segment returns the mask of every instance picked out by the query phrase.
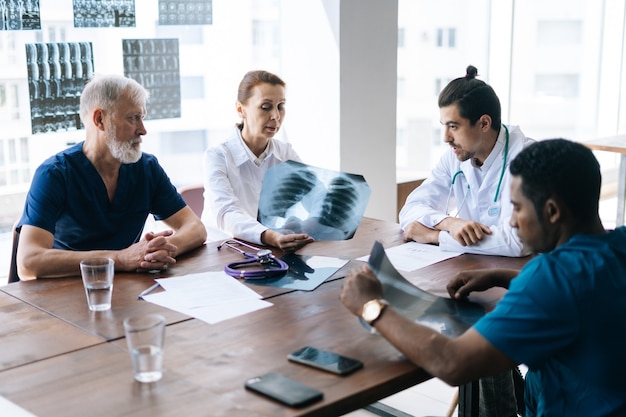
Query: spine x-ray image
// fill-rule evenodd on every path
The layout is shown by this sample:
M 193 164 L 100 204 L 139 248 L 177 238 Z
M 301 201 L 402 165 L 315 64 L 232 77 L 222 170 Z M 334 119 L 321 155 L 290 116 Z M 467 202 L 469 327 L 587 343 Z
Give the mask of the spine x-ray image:
M 287 233 L 306 233 L 317 240 L 340 240 L 352 238 L 361 220 L 371 193 L 370 189 L 363 176 L 323 169 L 292 161 L 286 161 L 268 169 L 264 177 L 259 204 L 258 215 L 259 222 L 272 229 Z
M 123 39 L 123 47 L 124 75 L 135 80 L 146 88 L 150 93 L 150 100 L 148 104 L 148 113 L 145 119 L 156 119 L 175 118 L 181 116 L 181 96 L 179 62 L 179 48 L 178 39 Z
M 62 42 L 60 43 L 33 43 L 25 45 L 26 51 L 32 126 L 32 134 L 68 130 L 76 130 L 82 127 L 79 114 L 79 107 L 80 97 L 85 84 L 93 74 L 93 61 L 92 44 L 88 42 Z
M 135 0 L 73 0 L 74 22 L 74 27 L 78 28 L 99 27 L 135 27 Z
M 41 29 L 41 23 L 39 7 L 39 0 L 0 0 L 0 30 L 36 30 Z

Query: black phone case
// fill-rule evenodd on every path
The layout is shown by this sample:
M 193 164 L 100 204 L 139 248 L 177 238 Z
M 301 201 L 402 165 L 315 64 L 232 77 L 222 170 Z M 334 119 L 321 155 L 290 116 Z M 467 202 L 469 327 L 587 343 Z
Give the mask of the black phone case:
M 323 393 L 313 388 L 279 374 L 273 373 L 270 373 L 249 379 L 245 383 L 246 388 L 293 407 L 301 407 L 310 404 L 323 398 Z
M 309 346 L 307 346 L 289 354 L 287 358 L 291 361 L 329 372 L 339 375 L 347 375 L 363 367 L 363 363 L 359 360 L 328 351 Z M 333 363 L 326 363 L 329 357 L 333 356 Z M 339 360 L 336 363 L 334 360 L 335 359 Z

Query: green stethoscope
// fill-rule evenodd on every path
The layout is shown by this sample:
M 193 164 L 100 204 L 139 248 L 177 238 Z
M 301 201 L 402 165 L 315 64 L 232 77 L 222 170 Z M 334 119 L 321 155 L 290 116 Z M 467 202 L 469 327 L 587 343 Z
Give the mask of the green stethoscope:
M 502 168 L 494 197 L 493 204 L 488 207 L 487 214 L 492 217 L 498 216 L 501 208 L 498 199 L 501 186 L 506 169 L 506 164 L 508 156 L 509 144 L 509 132 L 506 125 L 502 125 L 505 130 L 505 144 Z M 458 170 L 453 176 L 451 182 L 445 208 L 446 215 L 449 215 L 449 203 L 456 179 L 460 175 L 464 175 L 463 170 Z M 456 215 L 458 216 L 466 201 L 467 195 L 470 189 L 470 186 L 468 182 L 461 204 L 458 209 Z

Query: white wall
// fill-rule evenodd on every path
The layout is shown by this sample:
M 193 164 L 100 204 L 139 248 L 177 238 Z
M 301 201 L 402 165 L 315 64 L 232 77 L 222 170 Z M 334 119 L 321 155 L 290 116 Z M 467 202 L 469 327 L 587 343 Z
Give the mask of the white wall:
M 305 163 L 329 169 L 339 170 L 340 165 L 339 142 L 339 48 L 336 33 L 338 29 L 339 1 L 305 0 L 284 0 L 282 7 L 284 13 L 282 39 L 283 57 L 281 74 L 286 83 L 287 113 L 283 127 L 284 133 Z
M 306 163 L 325 168 L 363 175 L 373 191 L 365 215 L 391 221 L 396 221 L 396 109 L 398 0 L 301 0 L 297 2 L 286 0 L 283 4 L 284 37 L 282 46 L 284 55 L 282 73 L 287 83 L 287 99 L 289 111 L 284 127 L 289 140 Z
M 392 221 L 396 221 L 396 107 L 397 69 L 397 38 L 398 4 L 396 0 L 341 0 L 340 21 L 340 139 L 341 170 L 363 175 L 373 191 L 365 215 L 371 217 Z

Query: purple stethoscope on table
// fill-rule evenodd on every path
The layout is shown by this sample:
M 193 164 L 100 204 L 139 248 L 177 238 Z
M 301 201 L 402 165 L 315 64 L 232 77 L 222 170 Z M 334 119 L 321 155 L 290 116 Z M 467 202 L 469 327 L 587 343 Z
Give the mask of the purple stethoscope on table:
M 275 257 L 269 249 L 261 249 L 235 239 L 231 239 L 225 241 L 216 248 L 219 250 L 225 246 L 242 254 L 246 259 L 241 261 L 231 262 L 225 266 L 224 271 L 229 275 L 237 278 L 252 279 L 261 279 L 274 277 L 282 275 L 290 268 L 285 261 Z M 247 252 L 240 247 L 246 247 L 256 253 Z M 248 268 L 256 265 L 260 266 L 257 268 L 250 269 Z

